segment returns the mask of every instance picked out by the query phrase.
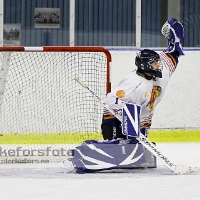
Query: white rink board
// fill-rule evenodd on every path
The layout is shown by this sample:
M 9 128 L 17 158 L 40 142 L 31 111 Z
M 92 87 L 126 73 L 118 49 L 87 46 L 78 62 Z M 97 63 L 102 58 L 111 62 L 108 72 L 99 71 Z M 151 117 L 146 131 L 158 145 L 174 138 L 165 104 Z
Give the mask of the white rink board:
M 157 107 L 154 115 L 153 120 L 152 128 L 200 128 L 200 67 L 199 63 L 200 51 L 189 51 L 185 50 L 185 56 L 180 56 L 179 63 L 177 69 L 171 78 L 162 101 Z M 112 57 L 112 64 L 111 77 L 112 87 L 115 87 L 120 79 L 135 68 L 135 56 L 137 51 L 114 51 L 110 50 Z

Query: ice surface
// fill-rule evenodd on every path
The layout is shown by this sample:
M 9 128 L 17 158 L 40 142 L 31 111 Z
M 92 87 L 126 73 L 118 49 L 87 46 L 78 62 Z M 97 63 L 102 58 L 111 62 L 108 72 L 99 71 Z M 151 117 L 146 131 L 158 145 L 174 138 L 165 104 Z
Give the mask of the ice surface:
M 40 165 L 16 164 L 18 165 L 0 165 L 0 200 L 80 200 L 130 200 L 181 200 L 200 200 L 200 171 L 189 175 L 175 175 L 162 163 L 158 160 L 158 169 L 141 169 L 126 171 L 120 171 L 117 173 L 111 173 L 81 174 L 74 174 L 70 165 L 68 170 L 62 169 L 58 164 Z M 200 143 L 158 143 L 157 146 L 162 153 L 169 158 L 170 161 L 178 165 L 186 165 L 195 164 L 200 165 Z

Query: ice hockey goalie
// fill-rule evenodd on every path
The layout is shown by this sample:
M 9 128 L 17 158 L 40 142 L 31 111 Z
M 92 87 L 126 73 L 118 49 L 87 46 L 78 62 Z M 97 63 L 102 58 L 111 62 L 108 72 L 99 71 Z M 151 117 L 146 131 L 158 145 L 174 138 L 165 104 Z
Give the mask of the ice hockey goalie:
M 122 131 L 127 137 L 127 139 L 117 139 L 101 141 L 90 140 L 86 141 L 82 144 L 68 151 L 68 158 L 72 163 L 76 173 L 89 173 L 101 171 L 106 170 L 128 169 L 143 168 L 156 168 L 156 157 L 151 154 L 148 150 L 144 148 L 137 138 L 139 137 L 140 131 L 139 126 L 139 122 L 140 106 L 128 104 L 126 104 L 122 111 Z M 131 120 L 129 117 L 131 113 Z

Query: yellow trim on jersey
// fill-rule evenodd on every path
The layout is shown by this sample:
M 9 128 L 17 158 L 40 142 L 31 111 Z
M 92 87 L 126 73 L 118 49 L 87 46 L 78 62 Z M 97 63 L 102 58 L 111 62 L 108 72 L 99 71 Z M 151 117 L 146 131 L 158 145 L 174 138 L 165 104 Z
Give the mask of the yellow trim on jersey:
M 104 116 L 105 121 L 107 119 L 113 119 L 117 117 L 113 116 L 108 116 L 106 117 Z
M 144 125 L 140 128 L 145 128 L 149 126 L 149 124 L 150 126 L 152 122 L 150 120 L 150 122 L 143 124 Z

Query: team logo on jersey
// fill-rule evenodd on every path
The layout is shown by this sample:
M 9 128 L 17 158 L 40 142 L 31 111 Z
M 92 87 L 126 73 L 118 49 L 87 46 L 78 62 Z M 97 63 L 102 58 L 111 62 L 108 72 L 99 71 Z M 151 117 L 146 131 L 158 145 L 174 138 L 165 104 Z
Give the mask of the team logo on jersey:
M 123 98 L 125 95 L 125 91 L 123 90 L 119 90 L 116 92 L 116 96 L 119 98 Z
M 150 110 L 150 112 L 152 112 L 154 108 L 155 104 L 155 100 L 159 97 L 162 91 L 162 88 L 159 86 L 153 86 L 151 94 L 151 97 L 149 103 L 146 105 L 149 106 Z

